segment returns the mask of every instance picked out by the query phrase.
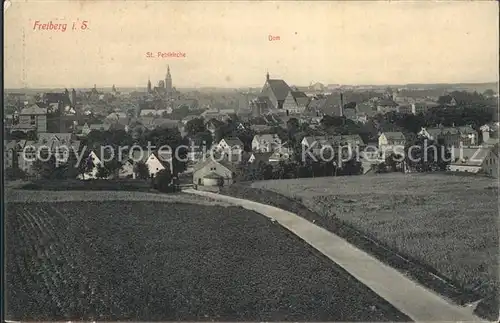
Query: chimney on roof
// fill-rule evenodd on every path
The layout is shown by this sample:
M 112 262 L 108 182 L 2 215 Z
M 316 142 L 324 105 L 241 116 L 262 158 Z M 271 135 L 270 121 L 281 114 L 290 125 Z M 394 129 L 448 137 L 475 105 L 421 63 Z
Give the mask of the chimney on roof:
M 266 81 L 269 81 L 270 78 L 269 73 L 267 70 L 266 77 Z

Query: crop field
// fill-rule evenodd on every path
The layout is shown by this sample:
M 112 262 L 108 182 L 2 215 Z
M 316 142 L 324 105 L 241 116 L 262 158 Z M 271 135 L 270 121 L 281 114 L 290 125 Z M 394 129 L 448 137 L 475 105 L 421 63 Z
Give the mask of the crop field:
M 297 179 L 277 181 L 265 181 L 253 183 L 252 187 L 270 190 L 300 201 L 310 209 L 325 217 L 338 219 L 357 228 L 365 234 L 389 247 L 402 255 L 407 256 L 433 268 L 445 277 L 460 284 L 463 288 L 486 295 L 498 288 L 498 253 L 499 247 L 498 224 L 498 185 L 494 180 L 486 178 L 454 176 L 441 174 L 385 174 L 373 176 L 356 176 Z
M 149 201 L 87 201 L 80 202 L 8 202 L 6 208 L 6 318 L 10 320 L 101 320 L 166 321 L 170 320 L 237 321 L 408 321 L 406 317 L 324 257 L 277 224 L 260 215 L 240 208 L 215 205 L 198 205 Z

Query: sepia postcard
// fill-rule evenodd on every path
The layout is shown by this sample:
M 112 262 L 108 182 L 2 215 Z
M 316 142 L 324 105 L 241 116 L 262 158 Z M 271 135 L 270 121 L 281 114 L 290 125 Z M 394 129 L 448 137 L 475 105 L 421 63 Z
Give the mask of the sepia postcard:
M 4 0 L 4 48 L 2 209 L 5 244 L 3 262 L 3 319 L 7 322 L 165 322 L 169 321 L 278 322 L 477 322 L 498 321 L 500 312 L 499 221 L 499 9 L 497 1 L 230 1 Z

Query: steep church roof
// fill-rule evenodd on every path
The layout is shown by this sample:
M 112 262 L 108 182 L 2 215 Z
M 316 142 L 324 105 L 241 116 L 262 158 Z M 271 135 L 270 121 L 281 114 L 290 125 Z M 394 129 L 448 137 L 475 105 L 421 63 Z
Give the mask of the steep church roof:
M 278 101 L 285 100 L 288 94 L 291 90 L 287 83 L 283 80 L 279 79 L 270 79 L 266 81 Z

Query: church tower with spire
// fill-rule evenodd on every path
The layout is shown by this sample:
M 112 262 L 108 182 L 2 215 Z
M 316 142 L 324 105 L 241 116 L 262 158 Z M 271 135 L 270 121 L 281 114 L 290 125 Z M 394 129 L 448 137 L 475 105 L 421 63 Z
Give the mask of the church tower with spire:
M 169 65 L 167 65 L 167 72 L 165 80 L 165 87 L 167 95 L 171 95 L 172 93 L 172 79 L 170 71 Z
M 147 88 L 147 93 L 151 93 L 152 91 L 152 87 L 149 75 L 148 77 Z

